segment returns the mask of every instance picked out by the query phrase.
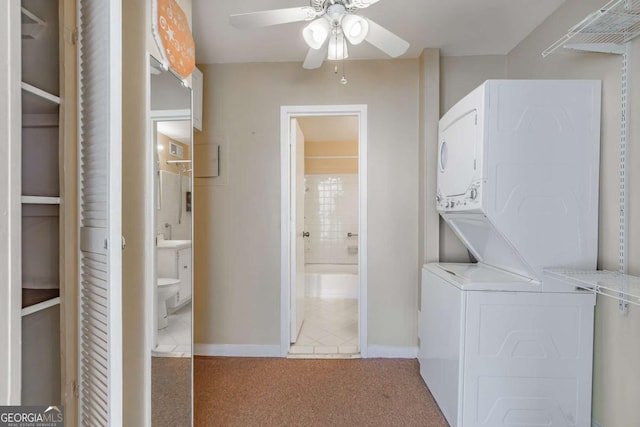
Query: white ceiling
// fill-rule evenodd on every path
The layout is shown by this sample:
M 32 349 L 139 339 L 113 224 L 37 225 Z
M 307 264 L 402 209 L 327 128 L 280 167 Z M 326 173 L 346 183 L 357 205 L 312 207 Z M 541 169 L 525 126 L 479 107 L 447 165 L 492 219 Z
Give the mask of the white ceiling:
M 507 54 L 522 40 L 562 4 L 565 0 L 381 0 L 370 7 L 361 11 L 362 15 L 375 21 L 408 41 L 412 45 L 403 57 L 417 58 L 424 48 L 440 48 L 443 55 L 451 56 Z M 304 22 L 255 29 L 239 30 L 229 25 L 228 16 L 233 14 L 280 8 L 308 6 L 309 0 L 193 0 L 193 27 L 198 63 L 238 63 L 242 62 L 303 61 L 308 49 L 301 36 Z M 382 59 L 387 57 L 369 44 L 365 43 L 349 49 L 350 59 Z
M 165 121 L 157 123 L 157 131 L 165 135 L 171 139 L 181 142 L 188 145 L 191 143 L 191 132 L 192 132 L 190 120 L 178 120 L 174 121 Z

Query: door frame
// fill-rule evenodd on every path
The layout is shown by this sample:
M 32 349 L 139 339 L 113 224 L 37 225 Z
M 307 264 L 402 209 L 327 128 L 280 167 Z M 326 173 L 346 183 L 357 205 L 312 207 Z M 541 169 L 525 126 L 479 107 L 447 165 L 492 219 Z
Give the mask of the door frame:
M 292 213 L 291 198 L 291 175 L 290 122 L 292 118 L 319 116 L 356 116 L 359 120 L 358 145 L 359 218 L 358 269 L 359 274 L 358 323 L 359 350 L 362 358 L 366 358 L 368 353 L 367 336 L 367 160 L 367 105 L 360 104 L 356 105 L 318 105 L 296 106 L 282 106 L 280 118 L 281 144 L 281 356 L 285 357 L 289 354 L 290 346 L 290 307 L 292 271 L 292 242 L 291 217 Z

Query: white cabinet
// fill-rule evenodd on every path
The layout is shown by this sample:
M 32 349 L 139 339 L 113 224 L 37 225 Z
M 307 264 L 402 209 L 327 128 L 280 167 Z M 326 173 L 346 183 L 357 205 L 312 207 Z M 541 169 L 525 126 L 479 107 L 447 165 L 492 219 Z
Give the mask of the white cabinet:
M 180 280 L 179 291 L 175 299 L 167 301 L 168 307 L 173 308 L 177 308 L 185 304 L 191 300 L 192 290 L 192 251 L 191 247 L 181 247 L 158 247 L 157 265 L 158 277 L 172 278 L 176 278 Z

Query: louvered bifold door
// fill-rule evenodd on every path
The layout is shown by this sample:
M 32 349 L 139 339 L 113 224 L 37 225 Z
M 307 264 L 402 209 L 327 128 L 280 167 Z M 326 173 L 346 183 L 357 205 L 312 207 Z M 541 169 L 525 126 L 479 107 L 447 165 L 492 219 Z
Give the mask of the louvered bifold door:
M 80 145 L 80 221 L 79 370 L 79 418 L 81 426 L 122 426 L 122 313 L 121 178 L 122 125 L 121 54 L 121 2 L 112 0 L 78 0 L 79 95 L 80 117 L 79 141 Z

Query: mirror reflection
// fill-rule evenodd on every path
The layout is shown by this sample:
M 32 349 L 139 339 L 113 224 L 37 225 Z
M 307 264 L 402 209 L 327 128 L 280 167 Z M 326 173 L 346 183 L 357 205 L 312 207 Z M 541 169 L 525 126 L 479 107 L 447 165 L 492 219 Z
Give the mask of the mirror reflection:
M 192 271 L 192 211 L 191 200 L 192 178 L 192 145 L 191 90 L 179 79 L 169 71 L 164 71 L 155 59 L 151 57 L 150 94 L 150 136 L 153 155 L 154 204 L 155 242 L 155 270 L 154 309 L 151 352 L 152 386 L 152 422 L 153 426 L 172 425 L 190 425 L 191 415 Z

